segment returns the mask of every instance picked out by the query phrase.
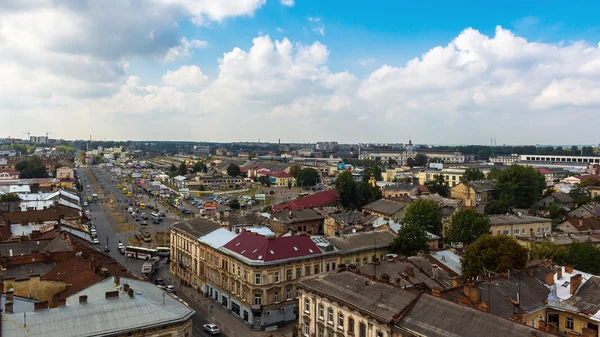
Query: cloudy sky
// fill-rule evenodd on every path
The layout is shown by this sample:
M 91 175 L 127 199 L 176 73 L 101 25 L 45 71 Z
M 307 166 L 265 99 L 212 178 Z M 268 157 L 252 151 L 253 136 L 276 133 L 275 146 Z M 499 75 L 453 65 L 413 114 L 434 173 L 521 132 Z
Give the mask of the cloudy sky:
M 599 143 L 600 114 L 600 25 L 597 19 L 598 1 L 434 1 L 212 0 L 0 0 L 0 137 L 22 137 L 27 130 L 38 136 L 51 131 L 51 137 L 70 139 L 92 138 L 97 139 L 241 141 L 280 141 L 403 142 L 410 138 L 419 143 L 454 143 L 488 144 L 492 136 L 500 143 Z

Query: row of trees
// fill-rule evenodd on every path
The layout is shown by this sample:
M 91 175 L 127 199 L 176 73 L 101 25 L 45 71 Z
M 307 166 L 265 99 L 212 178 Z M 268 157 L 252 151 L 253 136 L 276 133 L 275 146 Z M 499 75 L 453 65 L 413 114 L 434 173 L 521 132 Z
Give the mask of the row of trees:
M 31 157 L 16 164 L 15 167 L 19 172 L 20 178 L 44 178 L 48 176 L 44 162 L 37 156 L 31 156 Z
M 363 179 L 362 181 L 358 182 L 354 179 L 350 171 L 344 171 L 337 177 L 335 185 L 337 193 L 340 197 L 340 203 L 344 208 L 353 209 L 360 209 L 365 205 L 381 198 L 381 191 L 378 186 L 371 186 L 367 179 Z
M 551 242 L 545 242 L 533 245 L 531 251 L 531 255 L 533 258 L 544 259 L 549 259 L 558 264 L 572 266 L 579 270 L 596 275 L 600 273 L 600 248 L 588 241 L 584 242 L 573 242 L 566 246 L 559 245 Z

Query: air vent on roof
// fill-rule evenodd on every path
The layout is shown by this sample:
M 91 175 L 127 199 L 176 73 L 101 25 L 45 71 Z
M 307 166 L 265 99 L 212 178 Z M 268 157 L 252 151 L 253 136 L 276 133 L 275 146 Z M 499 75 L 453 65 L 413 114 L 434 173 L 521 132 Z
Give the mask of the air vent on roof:
M 252 251 L 253 254 L 257 252 L 259 250 L 257 249 L 256 249 Z
M 268 251 L 271 252 L 269 253 L 273 255 L 276 253 L 272 250 Z
M 237 247 L 238 246 L 242 243 L 240 242 L 238 242 L 235 246 Z
M 297 251 L 298 251 L 298 248 L 297 247 L 293 247 L 294 250 Z
M 244 250 L 240 253 L 243 254 L 247 251 L 245 250 Z
M 308 252 L 313 253 L 313 250 L 311 249 L 308 250 L 310 251 Z
M 261 255 L 259 255 L 258 258 L 260 260 L 262 260 L 263 256 Z

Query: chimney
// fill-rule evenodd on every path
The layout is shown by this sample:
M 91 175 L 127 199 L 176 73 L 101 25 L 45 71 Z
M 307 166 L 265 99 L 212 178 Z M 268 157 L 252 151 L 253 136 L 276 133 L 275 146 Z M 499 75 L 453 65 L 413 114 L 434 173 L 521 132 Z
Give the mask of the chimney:
M 481 311 L 488 313 L 490 312 L 489 303 L 485 301 L 482 301 L 481 304 L 481 308 L 480 306 Z
M 548 272 L 547 272 L 545 277 L 545 281 L 548 286 L 550 286 L 554 285 L 554 272 L 552 271 Z
M 116 276 L 114 276 L 114 283 L 117 287 L 120 283 L 120 277 Z
M 389 275 L 384 273 L 384 274 L 381 275 L 381 281 L 389 283 L 390 281 L 390 277 Z
M 569 273 L 569 274 L 573 273 L 573 267 L 569 266 L 566 266 L 565 264 L 564 269 L 565 273 Z
M 238 228 L 236 228 L 235 231 L 236 234 L 239 234 L 240 233 L 240 229 Z
M 453 277 L 451 280 L 451 284 L 452 288 L 454 288 L 458 287 L 458 277 Z
M 79 303 L 87 303 L 88 296 L 86 295 L 83 295 L 79 296 Z
M 48 305 L 48 301 L 44 301 L 42 302 L 38 302 L 34 303 L 34 311 L 42 310 L 44 309 L 48 309 L 49 303 Z
M 59 301 L 58 299 L 57 306 L 57 307 L 61 307 L 66 306 L 66 299 L 60 299 Z
M 129 292 L 127 291 L 131 288 L 130 287 L 126 282 L 123 286 L 123 291 L 125 292 Z
M 110 292 L 105 292 L 105 299 L 118 298 L 119 296 L 119 291 L 108 291 Z
M 414 277 L 414 272 L 413 267 L 411 264 L 410 266 L 406 266 L 406 273 L 407 273 L 409 277 Z
M 470 306 L 470 302 L 468 298 L 464 296 L 460 295 L 459 296 L 459 304 L 465 306 Z
M 471 284 L 469 288 L 470 288 L 469 295 L 468 295 L 471 302 L 475 304 L 478 303 L 479 303 L 479 289 L 477 285 L 475 284 Z
M 6 301 L 8 301 L 13 302 L 14 294 L 14 290 L 13 288 L 9 288 L 8 292 L 6 294 Z
M 232 230 L 231 224 L 228 224 L 228 231 L 231 232 Z
M 8 301 L 8 299 L 5 303 L 5 307 L 4 311 L 7 313 L 13 313 L 13 305 L 14 305 L 12 301 Z
M 577 274 L 573 276 L 571 276 L 570 281 L 570 293 L 571 295 L 575 294 L 582 282 L 582 276 L 581 274 Z
M 134 292 L 132 288 L 129 288 L 128 290 L 128 294 L 130 298 L 133 298 L 134 296 Z
M 583 218 L 579 218 L 578 221 L 578 226 L 581 227 L 583 226 Z
M 512 317 L 513 321 L 517 322 L 521 322 L 521 315 L 517 313 L 514 313 Z
M 562 277 L 562 267 L 559 267 L 557 270 L 557 280 L 560 280 Z
M 438 288 L 433 288 L 432 291 L 432 295 L 436 297 L 440 297 L 441 295 L 440 289 Z

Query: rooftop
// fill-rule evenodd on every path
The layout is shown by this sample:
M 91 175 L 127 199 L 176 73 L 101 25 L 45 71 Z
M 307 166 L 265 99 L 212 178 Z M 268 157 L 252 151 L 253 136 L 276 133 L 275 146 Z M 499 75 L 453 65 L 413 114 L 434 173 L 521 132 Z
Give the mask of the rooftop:
M 345 252 L 360 251 L 370 249 L 390 247 L 389 246 L 396 237 L 396 235 L 387 231 L 371 231 L 367 232 L 361 232 L 353 234 L 344 235 L 332 237 L 328 237 L 327 240 L 339 250 Z
M 413 257 L 408 259 L 402 259 L 396 258 L 379 262 L 376 265 L 372 263 L 362 265 L 356 267 L 360 273 L 374 277 L 381 281 L 383 275 L 388 275 L 390 283 L 399 287 L 411 287 L 422 283 L 431 289 L 435 288 L 444 289 L 450 288 L 452 284 L 452 278 L 443 270 L 439 269 L 434 273 L 432 264 L 425 259 L 418 257 Z
M 305 258 L 311 256 L 320 254 L 321 251 L 308 235 L 296 235 L 276 238 L 272 237 L 267 238 L 257 234 L 246 231 L 244 231 L 235 238 L 224 245 L 221 250 L 234 253 L 249 261 L 257 263 L 274 263 L 291 259 Z
M 393 201 L 385 199 L 380 199 L 373 202 L 362 207 L 363 210 L 374 212 L 380 214 L 391 216 L 402 210 L 402 209 L 406 207 L 406 204 Z
M 171 228 L 181 231 L 195 238 L 198 238 L 211 232 L 221 226 L 217 223 L 213 222 L 203 218 L 192 218 L 194 219 L 185 220 L 176 222 L 171 225 Z
M 449 249 L 433 252 L 429 255 L 445 266 L 450 269 L 458 275 L 462 275 L 461 267 L 460 256 Z
M 193 315 L 194 311 L 165 293 L 151 283 L 130 279 L 121 279 L 121 284 L 127 283 L 134 291 L 133 297 L 129 297 L 120 287 L 115 286 L 111 277 L 67 298 L 67 306 L 43 310 L 26 312 L 27 329 L 22 328 L 25 323 L 23 314 L 3 314 L 5 322 L 2 326 L 2 335 L 12 337 L 26 337 L 59 336 L 63 337 L 96 336 L 118 336 L 126 332 L 163 326 L 177 322 L 184 322 Z M 104 299 L 107 291 L 119 291 L 119 297 Z M 88 303 L 79 303 L 79 295 L 88 295 Z
M 493 226 L 509 225 L 514 224 L 520 224 L 541 223 L 547 223 L 552 221 L 550 219 L 532 216 L 526 215 L 492 215 L 488 218 L 490 218 L 490 225 Z
M 318 209 L 312 209 L 309 208 L 305 209 L 298 209 L 290 210 L 288 209 L 273 213 L 272 216 L 273 220 L 288 224 L 307 221 L 318 220 L 324 219 L 326 216 L 326 212 L 321 211 Z
M 301 278 L 298 282 L 298 286 L 306 291 L 319 293 L 320 295 L 339 302 L 344 303 L 350 307 L 355 309 L 366 315 L 373 317 L 382 322 L 390 322 L 398 315 L 408 307 L 417 299 L 417 295 L 382 282 L 374 281 L 368 278 L 346 271 L 341 272 Z
M 477 192 L 491 191 L 495 190 L 496 180 L 478 180 L 480 181 L 475 181 L 469 182 L 469 186 L 475 190 Z
M 230 232 L 227 228 L 217 228 L 217 229 L 197 239 L 199 241 L 208 245 L 214 248 L 220 248 L 228 242 L 234 239 L 238 235 L 234 232 Z
M 80 212 L 77 210 L 69 207 L 61 206 L 54 207 L 42 210 L 38 210 L 17 212 L 5 212 L 0 214 L 5 223 L 15 224 L 32 222 L 39 223 L 46 221 L 57 221 L 61 219 L 75 218 L 80 217 Z
M 320 192 L 315 193 L 311 195 L 293 200 L 287 203 L 283 204 L 274 205 L 272 210 L 276 211 L 286 209 L 294 210 L 300 208 L 316 208 L 324 206 L 332 203 L 339 199 L 339 195 L 337 193 L 335 189 L 331 189 Z

